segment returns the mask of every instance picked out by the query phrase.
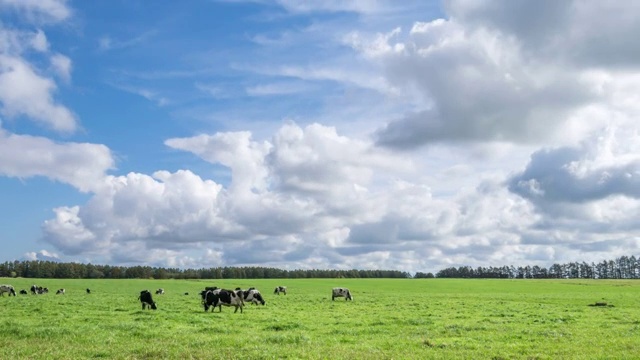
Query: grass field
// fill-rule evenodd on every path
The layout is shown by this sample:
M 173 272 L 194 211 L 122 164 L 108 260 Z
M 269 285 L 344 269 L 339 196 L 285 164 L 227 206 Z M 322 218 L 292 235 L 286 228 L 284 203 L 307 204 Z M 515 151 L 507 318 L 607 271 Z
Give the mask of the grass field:
M 22 295 L 0 298 L 0 359 L 71 359 L 94 358 L 117 359 L 494 359 L 640 359 L 640 281 L 554 280 L 355 279 L 249 280 L 116 280 L 20 279 L 0 279 L 0 283 L 12 284 L 19 291 L 37 283 L 53 291 L 44 295 Z M 223 307 L 222 313 L 204 313 L 198 293 L 205 286 L 259 288 L 266 298 L 267 306 L 246 306 L 244 313 L 233 313 L 233 308 Z M 166 295 L 153 295 L 159 310 L 142 310 L 137 298 L 141 289 L 165 288 Z M 341 299 L 331 300 L 331 289 L 335 286 L 349 287 L 354 297 L 352 303 Z M 272 292 L 276 285 L 288 286 L 288 295 L 275 296 Z M 57 288 L 66 288 L 66 295 L 54 295 Z M 596 302 L 607 302 L 608 306 L 588 306 Z

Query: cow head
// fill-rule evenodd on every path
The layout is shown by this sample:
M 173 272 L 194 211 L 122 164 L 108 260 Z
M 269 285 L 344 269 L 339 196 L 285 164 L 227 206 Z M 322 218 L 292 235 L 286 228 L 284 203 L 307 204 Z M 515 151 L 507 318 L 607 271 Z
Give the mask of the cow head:
M 259 301 L 261 305 L 265 305 L 266 303 L 266 302 L 262 296 L 259 292 L 255 292 L 257 293 L 254 293 L 254 298 Z

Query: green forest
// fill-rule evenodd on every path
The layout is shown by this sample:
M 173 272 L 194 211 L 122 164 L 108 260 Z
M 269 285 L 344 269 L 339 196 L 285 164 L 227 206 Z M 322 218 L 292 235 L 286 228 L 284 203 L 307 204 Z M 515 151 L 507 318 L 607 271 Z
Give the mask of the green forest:
M 598 263 L 574 262 L 563 264 L 554 264 L 548 268 L 537 266 L 520 266 L 508 265 L 497 267 L 480 267 L 474 268 L 469 266 L 451 267 L 438 271 L 434 274 L 430 272 L 417 272 L 413 275 L 409 272 L 397 270 L 367 270 L 305 269 L 287 270 L 269 267 L 250 266 L 244 267 L 217 267 L 194 269 L 187 269 L 141 266 L 117 266 L 34 260 L 30 261 L 8 261 L 0 264 L 0 277 L 48 278 L 113 279 L 131 279 L 135 278 L 156 279 L 264 279 L 339 278 L 487 278 L 526 279 L 563 278 L 592 279 L 640 279 L 640 260 L 633 256 L 624 256 L 613 260 L 603 261 Z

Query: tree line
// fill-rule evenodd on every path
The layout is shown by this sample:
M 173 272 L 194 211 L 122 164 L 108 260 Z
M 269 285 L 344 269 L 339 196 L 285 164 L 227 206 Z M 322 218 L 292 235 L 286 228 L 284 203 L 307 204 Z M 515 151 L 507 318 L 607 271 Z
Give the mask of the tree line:
M 640 258 L 624 256 L 612 260 L 597 262 L 573 262 L 562 264 L 554 264 L 548 268 L 537 266 L 520 266 L 480 267 L 474 268 L 469 266 L 451 267 L 432 273 L 417 272 L 413 276 L 408 272 L 396 270 L 357 270 L 308 269 L 286 270 L 276 268 L 252 266 L 248 267 L 217 267 L 194 269 L 187 269 L 141 266 L 115 266 L 35 260 L 19 261 L 8 261 L 0 264 L 0 277 L 48 278 L 115 279 L 149 278 L 156 279 L 270 279 L 333 278 L 493 278 L 516 279 L 640 279 Z
M 537 266 L 524 266 L 481 267 L 473 268 L 468 266 L 452 267 L 440 270 L 435 275 L 435 277 L 442 278 L 497 278 L 520 279 L 561 279 L 565 278 L 578 279 L 640 279 L 640 259 L 633 256 L 623 256 L 612 260 L 604 260 L 597 263 L 593 262 L 589 263 L 585 262 L 573 262 L 562 264 L 554 264 L 548 268 Z
M 0 277 L 48 278 L 115 279 L 149 278 L 158 279 L 267 279 L 272 278 L 276 279 L 313 278 L 411 278 L 411 273 L 395 270 L 334 270 L 328 269 L 292 270 L 264 267 L 218 267 L 194 269 L 187 269 L 141 266 L 121 266 L 101 265 L 34 260 L 27 261 L 10 261 L 0 264 Z

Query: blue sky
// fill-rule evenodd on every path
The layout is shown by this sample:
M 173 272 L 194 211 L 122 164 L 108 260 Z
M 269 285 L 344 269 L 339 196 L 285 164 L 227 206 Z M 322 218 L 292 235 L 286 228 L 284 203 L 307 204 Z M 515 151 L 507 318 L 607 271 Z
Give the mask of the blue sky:
M 640 141 L 638 136 L 640 45 L 636 39 L 639 6 L 624 2 L 529 1 L 287 1 L 34 1 L 0 0 L 0 188 L 2 260 L 43 259 L 113 264 L 188 267 L 261 265 L 285 268 L 384 268 L 408 271 L 434 271 L 451 266 L 550 265 L 557 262 L 599 261 L 639 251 Z

